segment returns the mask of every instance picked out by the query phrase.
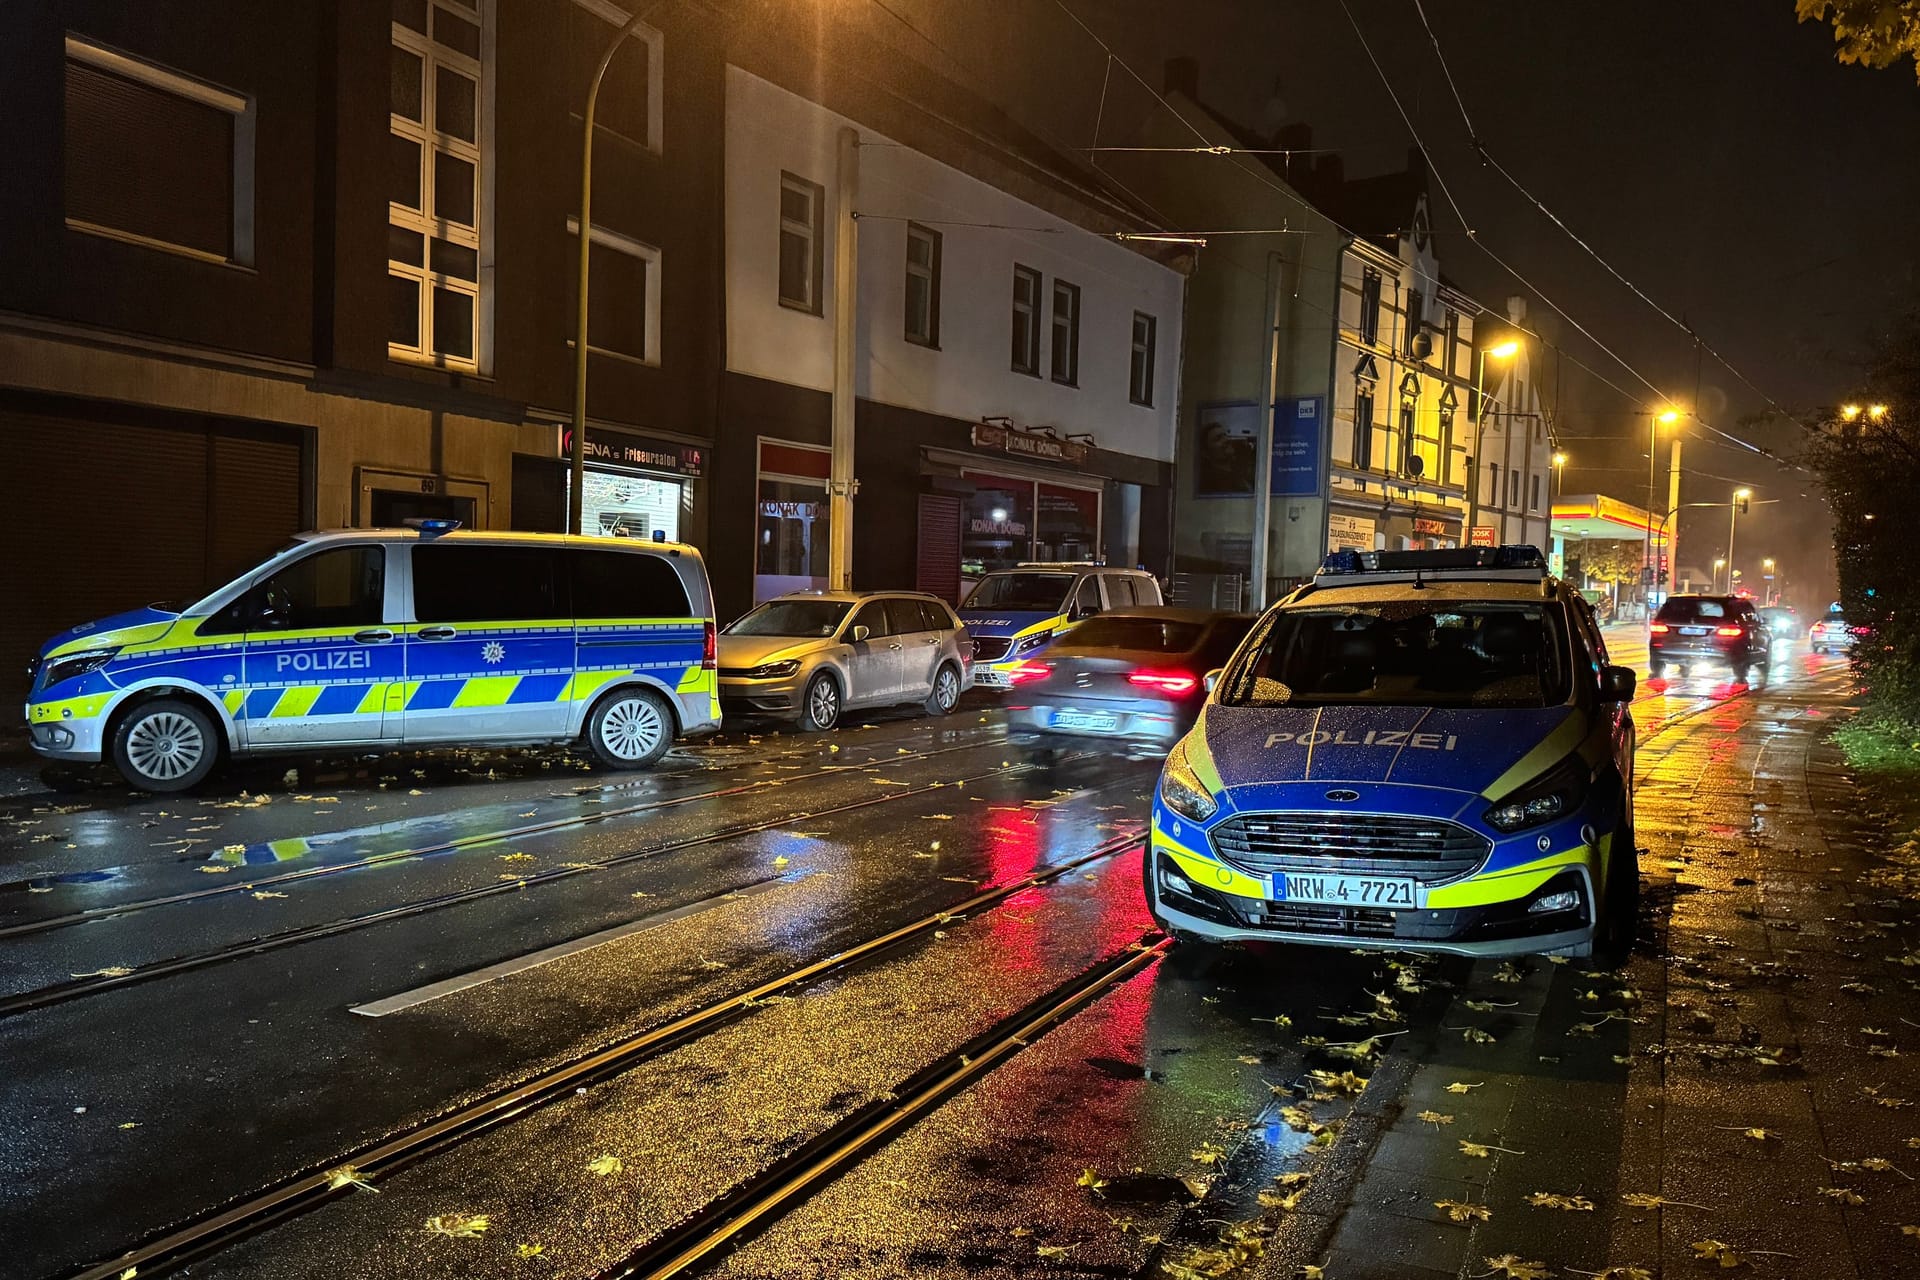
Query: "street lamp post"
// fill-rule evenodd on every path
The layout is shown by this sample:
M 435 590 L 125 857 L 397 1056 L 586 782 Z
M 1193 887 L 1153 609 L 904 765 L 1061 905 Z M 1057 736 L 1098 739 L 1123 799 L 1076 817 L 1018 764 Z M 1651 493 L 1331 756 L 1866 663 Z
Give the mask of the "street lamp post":
M 1649 476 L 1645 511 L 1648 517 L 1643 554 L 1643 594 L 1649 617 L 1651 617 L 1653 589 L 1658 576 L 1654 569 L 1653 548 L 1652 513 L 1654 509 L 1657 457 L 1657 434 L 1659 426 L 1675 424 L 1681 416 L 1676 410 L 1668 409 L 1649 416 Z
M 595 69 L 584 109 L 578 237 L 577 290 L 573 416 L 570 449 L 570 488 L 568 532 L 575 535 L 582 533 L 584 502 L 584 464 L 588 363 L 589 269 L 592 228 L 592 160 L 597 100 L 608 68 L 617 51 L 659 5 L 636 10 L 606 48 Z
M 1468 459 L 1467 476 L 1467 509 L 1465 533 L 1466 545 L 1473 546 L 1473 535 L 1476 528 L 1479 484 L 1479 457 L 1482 441 L 1487 400 L 1483 389 L 1486 361 L 1490 355 L 1505 360 L 1518 353 L 1520 345 L 1517 340 L 1509 340 L 1494 346 L 1480 349 L 1477 361 L 1474 388 L 1475 410 L 1473 428 L 1473 447 Z
M 1775 593 L 1773 585 L 1775 578 L 1775 560 L 1769 557 L 1762 560 L 1764 586 L 1763 591 L 1763 605 L 1770 605 L 1775 603 Z
M 1747 488 L 1739 488 L 1733 492 L 1733 501 L 1730 505 L 1730 524 L 1727 560 L 1729 568 L 1728 595 L 1733 594 L 1733 559 L 1734 541 L 1737 524 L 1737 518 L 1742 506 L 1751 496 L 1752 491 Z
M 1719 572 L 1722 567 L 1728 564 L 1727 558 L 1716 558 L 1713 563 L 1713 589 L 1717 591 L 1719 582 Z M 1731 577 L 1729 577 L 1729 595 L 1731 592 Z

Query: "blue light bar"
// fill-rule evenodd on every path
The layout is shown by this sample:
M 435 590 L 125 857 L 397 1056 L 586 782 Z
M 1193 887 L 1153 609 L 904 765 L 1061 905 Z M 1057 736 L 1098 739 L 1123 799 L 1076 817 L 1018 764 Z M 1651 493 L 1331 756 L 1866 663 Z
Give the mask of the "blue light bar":
M 1358 551 L 1349 549 L 1333 552 L 1326 556 L 1319 572 L 1329 576 L 1364 573 L 1421 572 L 1482 569 L 1518 570 L 1545 570 L 1545 560 L 1538 548 L 1525 544 L 1511 544 L 1495 547 L 1469 547 L 1429 550 L 1385 551 Z
M 436 518 L 407 518 L 403 524 L 418 531 L 422 536 L 436 536 L 462 528 L 462 522 L 454 519 Z

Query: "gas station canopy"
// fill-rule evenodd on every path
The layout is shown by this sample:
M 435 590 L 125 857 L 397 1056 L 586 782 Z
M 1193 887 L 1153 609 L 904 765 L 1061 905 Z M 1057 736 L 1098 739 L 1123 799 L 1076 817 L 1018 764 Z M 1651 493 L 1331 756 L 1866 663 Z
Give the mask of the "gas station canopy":
M 1552 504 L 1550 530 L 1555 539 L 1569 542 L 1602 539 L 1643 541 L 1652 532 L 1658 532 L 1659 516 L 1649 517 L 1647 510 L 1605 495 L 1563 495 Z

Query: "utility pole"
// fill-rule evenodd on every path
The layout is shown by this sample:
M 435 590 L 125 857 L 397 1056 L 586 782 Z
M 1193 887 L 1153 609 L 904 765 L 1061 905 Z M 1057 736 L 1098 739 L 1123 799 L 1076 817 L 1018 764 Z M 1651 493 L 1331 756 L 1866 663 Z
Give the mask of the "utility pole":
M 832 406 L 832 448 L 829 489 L 829 587 L 840 592 L 852 589 L 853 499 L 858 487 L 855 477 L 855 381 L 856 307 L 858 283 L 856 198 L 858 190 L 859 136 L 850 125 L 839 130 L 835 179 L 834 342 Z
M 1682 443 L 1680 436 L 1676 433 L 1671 445 L 1667 510 L 1676 512 L 1679 507 Z M 1665 543 L 1668 569 L 1667 579 L 1677 587 L 1678 581 L 1677 538 L 1679 521 L 1676 517 L 1666 535 Z
M 1281 265 L 1278 253 L 1268 253 L 1267 275 L 1266 335 L 1268 348 L 1264 384 L 1265 391 L 1258 431 L 1252 495 L 1253 507 L 1250 586 L 1254 612 L 1265 611 L 1270 572 L 1271 500 L 1271 478 L 1275 423 L 1274 414 L 1278 399 L 1280 367 L 1280 309 Z

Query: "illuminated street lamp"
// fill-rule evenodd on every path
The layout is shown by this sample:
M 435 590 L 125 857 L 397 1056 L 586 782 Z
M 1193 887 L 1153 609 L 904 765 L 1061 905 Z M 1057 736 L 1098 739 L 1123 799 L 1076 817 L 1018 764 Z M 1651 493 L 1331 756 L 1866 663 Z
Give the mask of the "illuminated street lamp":
M 1743 487 L 1735 489 L 1730 507 L 1730 527 L 1727 559 L 1729 564 L 1729 577 L 1728 592 L 1732 595 L 1732 583 L 1733 571 L 1731 567 L 1733 555 L 1735 533 L 1737 525 L 1737 517 L 1745 508 L 1752 495 L 1752 489 Z
M 1884 404 L 1874 404 L 1868 408 L 1867 415 L 1872 422 L 1880 422 L 1885 418 L 1888 412 L 1888 407 Z
M 1679 422 L 1682 416 L 1677 410 L 1669 408 L 1649 416 L 1649 475 L 1646 506 L 1647 520 L 1643 551 L 1643 577 L 1646 602 L 1651 613 L 1653 591 L 1659 576 L 1654 570 L 1651 514 L 1654 508 L 1655 494 L 1655 473 L 1657 454 L 1657 433 L 1660 426 L 1671 426 Z
M 1763 594 L 1763 604 L 1771 605 L 1776 602 L 1776 595 L 1773 584 L 1775 577 L 1776 562 L 1774 558 L 1769 557 L 1762 560 L 1763 574 L 1763 580 L 1766 584 Z
M 1477 519 L 1477 497 L 1479 489 L 1479 456 L 1487 403 L 1484 388 L 1486 362 L 1489 356 L 1503 360 L 1512 358 L 1521 350 L 1519 341 L 1512 339 L 1480 350 L 1476 368 L 1474 391 L 1476 412 L 1473 424 L 1473 445 L 1468 457 L 1466 525 L 1464 531 L 1467 544 L 1471 546 Z
M 1553 491 L 1550 497 L 1550 506 L 1552 501 L 1556 501 L 1563 489 L 1564 479 L 1564 470 L 1569 461 L 1569 456 L 1564 452 L 1557 451 L 1552 454 L 1551 461 L 1554 479 Z
M 1862 413 L 1861 405 L 1853 404 L 1848 404 L 1841 407 L 1840 413 L 1843 419 L 1848 422 L 1856 421 Z
M 1716 558 L 1713 562 L 1713 589 L 1718 590 L 1719 574 L 1720 569 L 1727 564 L 1726 558 Z M 1731 580 L 1729 580 L 1729 593 L 1731 590 Z

